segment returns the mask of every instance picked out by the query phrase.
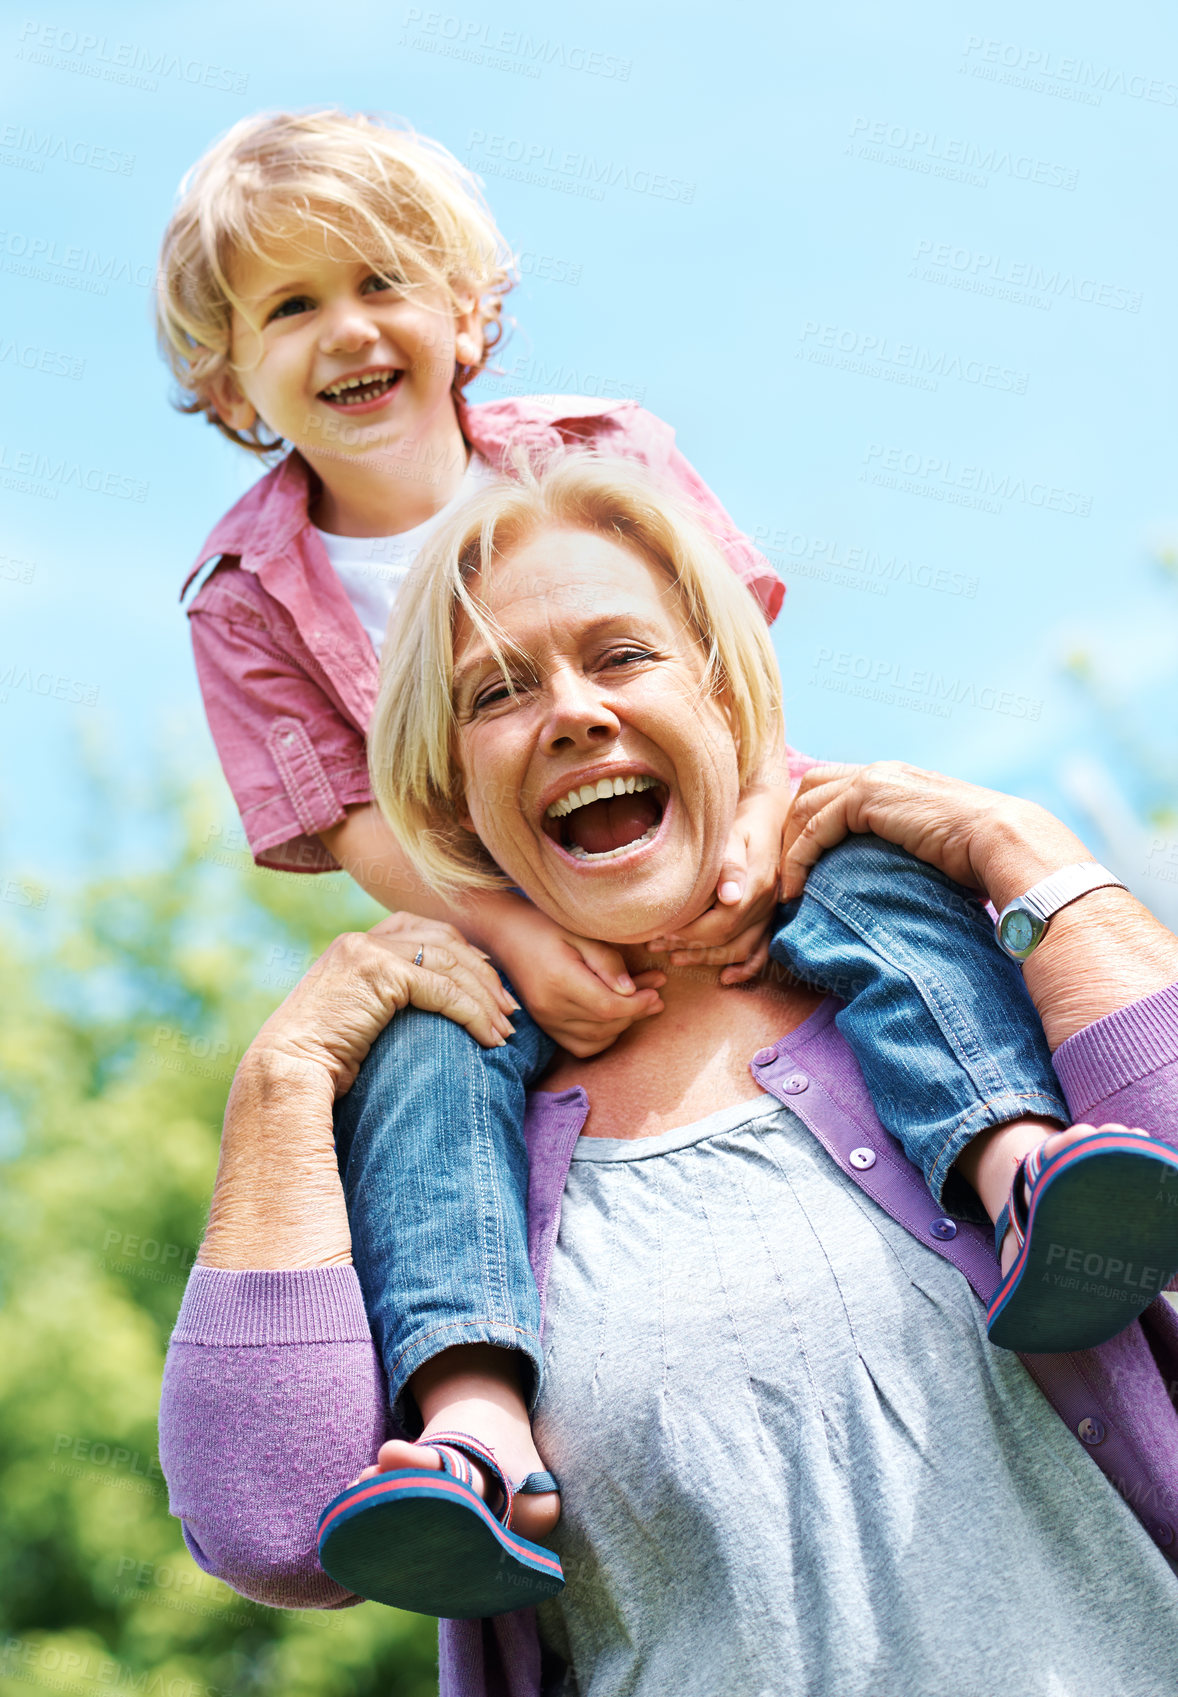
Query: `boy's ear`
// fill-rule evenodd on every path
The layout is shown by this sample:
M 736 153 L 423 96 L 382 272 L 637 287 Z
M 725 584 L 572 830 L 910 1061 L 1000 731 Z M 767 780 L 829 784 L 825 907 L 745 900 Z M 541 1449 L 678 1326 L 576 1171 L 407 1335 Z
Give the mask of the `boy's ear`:
M 241 391 L 231 371 L 224 370 L 208 382 L 207 389 L 218 416 L 229 428 L 244 432 L 254 427 L 258 419 L 257 411 Z
M 483 356 L 485 346 L 484 329 L 485 317 L 477 297 L 472 294 L 460 294 L 455 321 L 455 356 L 458 363 L 467 366 L 478 365 Z

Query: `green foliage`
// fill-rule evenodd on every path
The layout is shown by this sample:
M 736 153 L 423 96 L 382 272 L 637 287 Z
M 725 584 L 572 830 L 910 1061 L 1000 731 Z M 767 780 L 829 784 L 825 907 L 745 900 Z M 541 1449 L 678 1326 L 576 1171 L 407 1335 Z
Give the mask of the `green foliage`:
M 239 837 L 205 828 L 190 804 L 186 843 L 166 873 L 104 878 L 67 900 L 55 895 L 25 928 L 0 934 L 0 1135 L 9 1147 L 0 1222 L 0 1697 L 24 1697 L 30 1686 L 92 1694 L 131 1691 L 171 1696 L 420 1697 L 436 1689 L 434 1624 L 372 1604 L 339 1611 L 282 1612 L 255 1606 L 200 1572 L 186 1552 L 157 1464 L 156 1417 L 164 1352 L 203 1225 L 215 1169 L 221 1116 L 236 1061 L 266 1015 L 334 934 L 374 923 L 380 912 L 341 876 L 296 877 L 253 870 Z

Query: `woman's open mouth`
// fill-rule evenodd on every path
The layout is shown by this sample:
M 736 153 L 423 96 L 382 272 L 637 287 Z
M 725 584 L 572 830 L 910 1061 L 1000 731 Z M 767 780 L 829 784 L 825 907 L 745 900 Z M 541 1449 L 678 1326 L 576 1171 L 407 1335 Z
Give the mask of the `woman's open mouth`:
M 338 410 L 363 411 L 379 405 L 399 383 L 404 374 L 401 369 L 382 368 L 371 370 L 341 379 L 319 391 L 319 398 Z
M 655 838 L 663 820 L 669 798 L 668 786 L 646 773 L 603 778 L 573 788 L 548 806 L 541 825 L 547 837 L 573 859 L 598 863 L 618 859 Z

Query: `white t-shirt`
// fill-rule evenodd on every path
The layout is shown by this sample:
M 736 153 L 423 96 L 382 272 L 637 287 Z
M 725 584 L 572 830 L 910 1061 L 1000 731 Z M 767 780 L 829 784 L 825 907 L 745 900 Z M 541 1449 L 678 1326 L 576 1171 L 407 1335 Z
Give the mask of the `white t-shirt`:
M 486 459 L 472 451 L 461 486 L 450 502 L 425 522 L 409 530 L 391 536 L 366 538 L 336 535 L 317 529 L 332 565 L 379 658 L 392 609 L 405 577 L 433 532 L 464 501 L 478 489 L 495 480 L 496 473 Z

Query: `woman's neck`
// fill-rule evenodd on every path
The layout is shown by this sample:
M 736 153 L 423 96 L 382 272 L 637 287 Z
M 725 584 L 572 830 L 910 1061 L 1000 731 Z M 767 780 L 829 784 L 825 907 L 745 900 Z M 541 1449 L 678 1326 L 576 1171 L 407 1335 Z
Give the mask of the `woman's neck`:
M 807 1018 L 824 999 L 819 991 L 765 976 L 744 987 L 726 987 L 718 984 L 720 968 L 671 968 L 640 950 L 624 950 L 631 973 L 649 965 L 667 971 L 667 982 L 661 993 L 665 1010 L 633 1025 L 604 1053 L 587 1061 L 560 1053 L 543 1082 L 545 1091 L 582 1086 L 590 1097 L 590 1112 L 583 1130 L 585 1135 L 626 1139 L 650 1136 L 702 1118 L 716 1109 L 763 1095 L 748 1065 L 758 1048 L 772 1044 Z

